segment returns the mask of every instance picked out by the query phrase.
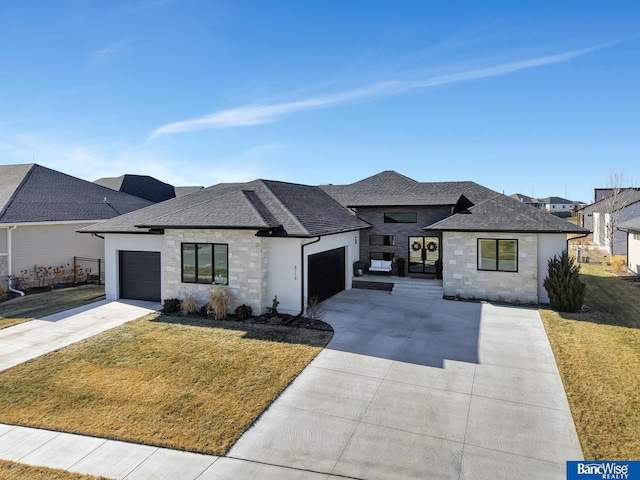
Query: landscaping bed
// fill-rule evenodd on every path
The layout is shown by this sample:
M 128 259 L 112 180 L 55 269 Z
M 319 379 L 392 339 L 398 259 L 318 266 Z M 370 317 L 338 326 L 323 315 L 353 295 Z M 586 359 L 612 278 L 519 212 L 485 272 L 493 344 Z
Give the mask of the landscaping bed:
M 637 280 L 620 278 L 606 265 L 583 265 L 581 267 L 581 278 L 587 285 L 585 307 L 581 313 L 571 314 L 559 313 L 550 309 L 541 309 L 540 313 L 560 372 L 585 458 L 592 460 L 627 460 L 640 458 L 640 329 L 640 293 Z
M 0 373 L 0 422 L 68 432 L 217 455 L 224 453 L 331 339 L 332 333 L 313 329 L 214 319 L 185 315 L 163 315 L 153 314 Z

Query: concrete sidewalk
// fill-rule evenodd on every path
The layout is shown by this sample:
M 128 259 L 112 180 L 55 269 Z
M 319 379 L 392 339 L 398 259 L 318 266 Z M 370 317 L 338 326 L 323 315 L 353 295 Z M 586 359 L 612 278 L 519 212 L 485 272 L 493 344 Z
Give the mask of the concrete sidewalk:
M 325 302 L 327 320 L 336 330 L 331 342 L 236 443 L 224 458 L 0 424 L 0 458 L 120 479 L 156 479 L 196 480 L 239 478 L 284 479 L 337 479 L 440 478 L 460 480 L 506 479 L 565 479 L 565 461 L 583 458 L 560 378 L 537 309 L 393 296 L 389 292 L 354 290 L 343 292 Z
M 161 303 L 127 300 L 113 301 L 104 300 L 93 303 L 0 330 L 0 371 L 14 366 L 31 359 L 74 343 L 150 313 L 162 309 Z

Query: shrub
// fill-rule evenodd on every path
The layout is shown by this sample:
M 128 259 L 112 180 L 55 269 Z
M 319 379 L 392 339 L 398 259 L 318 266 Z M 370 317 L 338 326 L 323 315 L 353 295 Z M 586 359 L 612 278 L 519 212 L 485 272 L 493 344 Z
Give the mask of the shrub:
M 181 311 L 186 314 L 191 314 L 196 312 L 198 308 L 195 300 L 192 295 L 188 293 L 184 295 L 184 298 L 181 303 Z
M 213 286 L 208 295 L 208 301 L 207 303 L 208 311 L 215 319 L 223 319 L 226 317 L 230 296 L 228 289 L 220 285 Z
M 319 321 L 323 320 L 325 315 L 324 306 L 319 296 L 315 295 L 308 299 L 307 298 L 306 307 L 306 315 L 310 320 Z
M 565 249 L 559 258 L 556 255 L 548 260 L 548 275 L 545 279 L 543 284 L 548 293 L 551 305 L 557 310 L 561 312 L 574 313 L 579 311 L 582 307 L 585 295 L 586 285 L 580 280 L 579 275 L 580 267 L 576 265 L 573 258 L 569 256 Z
M 623 272 L 627 270 L 627 260 L 626 256 L 618 255 L 614 255 L 611 259 L 611 264 L 616 272 Z
M 244 321 L 250 318 L 252 314 L 252 307 L 244 304 L 237 307 L 234 312 L 237 319 Z
M 179 299 L 175 298 L 171 298 L 169 299 L 165 299 L 163 303 L 163 313 L 176 313 L 180 311 L 181 307 L 181 303 Z

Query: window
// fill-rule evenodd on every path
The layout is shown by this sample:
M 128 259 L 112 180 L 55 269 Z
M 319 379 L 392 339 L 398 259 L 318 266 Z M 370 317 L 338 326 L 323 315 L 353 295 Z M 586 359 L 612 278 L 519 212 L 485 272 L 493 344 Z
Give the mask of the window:
M 395 246 L 396 242 L 396 238 L 395 235 L 369 235 L 369 245 L 373 245 L 378 246 L 382 245 L 389 246 Z
M 417 223 L 417 212 L 385 212 L 384 215 L 384 223 Z
M 370 252 L 370 259 L 373 260 L 380 260 L 393 261 L 394 259 L 395 254 L 394 253 L 386 252 Z
M 517 240 L 487 239 L 478 239 L 478 270 L 514 272 L 518 272 L 517 256 L 518 258 L 518 244 Z
M 194 243 L 182 243 L 182 283 L 218 284 L 228 285 L 228 246 L 224 244 Z
M 633 235 L 633 239 L 636 240 L 640 240 L 640 233 L 634 232 Z

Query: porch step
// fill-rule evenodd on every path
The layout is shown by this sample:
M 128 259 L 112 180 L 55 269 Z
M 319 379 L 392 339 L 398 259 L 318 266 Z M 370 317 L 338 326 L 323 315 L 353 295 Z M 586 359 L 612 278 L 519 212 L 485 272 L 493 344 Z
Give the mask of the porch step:
M 443 298 L 443 286 L 438 284 L 416 283 L 395 283 L 391 293 L 392 295 L 428 298 Z

